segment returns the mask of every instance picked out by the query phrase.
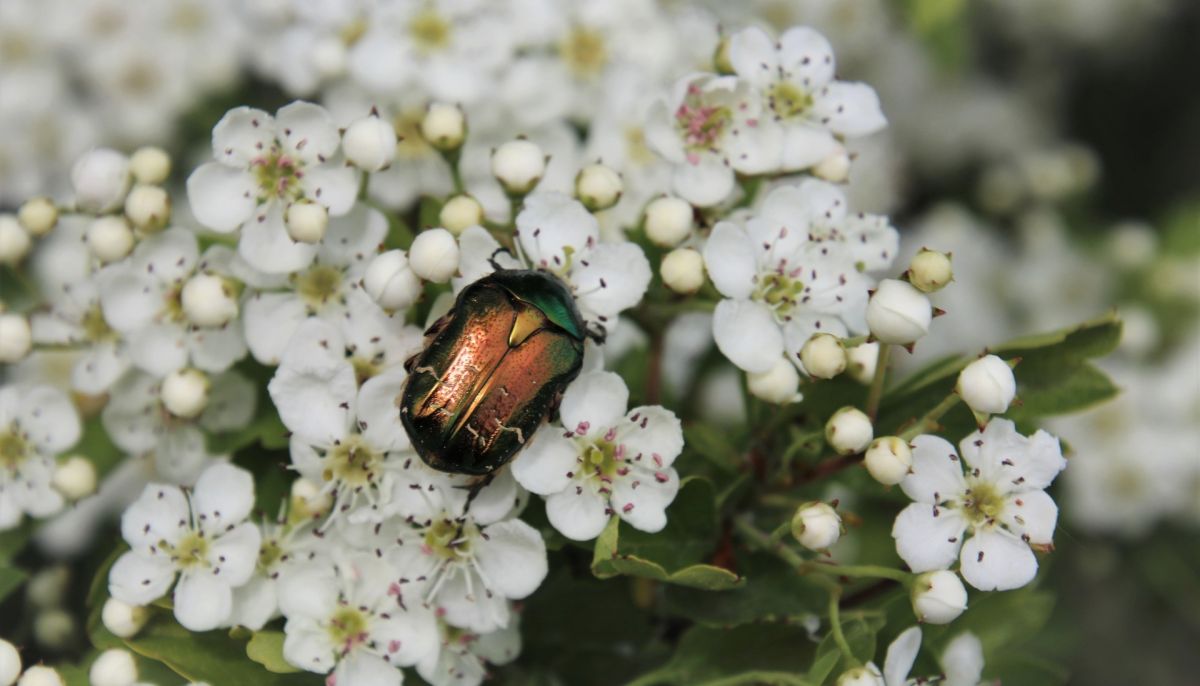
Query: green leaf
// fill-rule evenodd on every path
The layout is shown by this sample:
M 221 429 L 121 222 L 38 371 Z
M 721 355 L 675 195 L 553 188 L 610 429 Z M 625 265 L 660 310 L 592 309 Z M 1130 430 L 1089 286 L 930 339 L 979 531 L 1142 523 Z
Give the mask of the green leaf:
M 418 213 L 417 227 L 416 228 L 418 232 L 428 228 L 441 226 L 440 214 L 443 203 L 441 199 L 430 196 L 423 196 L 420 202 Z
M 86 456 L 92 463 L 99 477 L 103 477 L 124 460 L 126 454 L 112 443 L 98 416 L 83 422 L 83 432 L 79 441 L 71 452 Z
M 280 449 L 288 447 L 288 432 L 271 403 L 261 401 L 255 418 L 245 427 L 236 431 L 210 435 L 207 444 L 209 452 L 217 454 L 235 453 L 249 446 L 259 444 L 268 449 Z
M 595 542 L 592 570 L 597 577 L 603 579 L 619 575 L 627 575 L 709 590 L 732 588 L 742 583 L 742 578 L 733 571 L 698 562 L 716 546 L 718 533 L 713 487 L 707 480 L 695 478 L 685 480 L 675 501 L 668 510 L 668 525 L 661 533 L 649 534 L 631 529 L 615 515 Z
M 284 632 L 267 630 L 254 632 L 246 646 L 246 654 L 252 660 L 264 666 L 270 672 L 282 674 L 293 673 L 301 671 L 286 661 L 283 656 Z
M 760 621 L 784 621 L 799 620 L 808 615 L 821 614 L 825 608 L 827 593 L 800 578 L 793 569 L 773 555 L 755 554 L 738 563 L 746 583 L 737 588 L 715 592 L 683 587 L 667 587 L 664 592 L 664 608 L 667 613 L 687 618 L 709 627 L 727 627 Z
M 1064 368 L 1065 377 L 1054 378 L 1050 384 L 1042 380 L 1047 377 L 1039 376 L 1036 371 L 1031 372 L 1028 368 L 1020 370 L 1019 396 L 1021 403 L 1011 408 L 1007 415 L 1016 421 L 1033 421 L 1039 418 L 1079 411 L 1105 401 L 1117 395 L 1119 390 L 1107 375 L 1092 364 L 1086 362 Z
M 26 572 L 15 567 L 0 564 L 0 602 L 24 583 L 28 576 Z
M 783 624 L 748 624 L 725 631 L 704 627 L 694 627 L 683 636 L 674 654 L 667 663 L 631 682 L 629 686 L 676 685 L 683 686 L 728 686 L 732 684 L 770 684 L 784 686 L 809 686 L 810 681 L 803 675 L 813 655 L 813 645 L 802 627 Z
M 856 616 L 845 616 L 841 618 L 843 632 L 853 655 L 861 662 L 865 663 L 874 659 L 876 648 L 876 640 L 879 630 L 886 624 L 883 615 L 862 613 Z M 834 661 L 834 666 L 821 680 L 828 678 L 829 673 L 839 674 L 855 666 L 845 659 L 830 632 L 821 642 L 817 649 L 814 667 L 819 663 L 823 667 L 830 660 L 829 655 L 837 655 L 838 659 Z
M 700 457 L 720 471 L 729 474 L 736 474 L 741 466 L 740 450 L 729 440 L 728 433 L 708 424 L 692 424 L 684 428 L 685 445 L 686 449 Z
M 19 527 L 0 533 L 0 563 L 6 563 L 22 551 L 32 534 L 32 524 L 29 520 L 25 520 Z

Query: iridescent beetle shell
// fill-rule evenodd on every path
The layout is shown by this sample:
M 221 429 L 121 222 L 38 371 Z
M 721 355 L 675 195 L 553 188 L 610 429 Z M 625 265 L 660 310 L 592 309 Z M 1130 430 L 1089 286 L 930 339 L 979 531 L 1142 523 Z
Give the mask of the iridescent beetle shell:
M 410 375 L 400 398 L 400 416 L 416 451 L 427 465 L 439 471 L 486 476 L 513 459 L 556 407 L 564 388 L 580 374 L 587 330 L 567 286 L 552 275 L 532 270 L 501 270 L 475 281 L 461 291 L 452 310 L 427 330 L 425 349 L 406 363 Z

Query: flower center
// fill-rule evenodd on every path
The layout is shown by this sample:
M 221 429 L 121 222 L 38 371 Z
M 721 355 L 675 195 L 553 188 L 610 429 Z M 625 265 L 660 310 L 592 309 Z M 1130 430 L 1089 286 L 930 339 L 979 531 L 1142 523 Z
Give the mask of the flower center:
M 969 521 L 978 526 L 992 523 L 997 520 L 1004 510 L 1004 496 L 990 483 L 977 481 L 971 483 L 962 502 L 963 511 Z
M 264 538 L 261 544 L 257 562 L 258 569 L 264 572 L 269 572 L 277 562 L 281 560 L 284 555 L 284 550 L 278 539 L 274 537 Z
M 272 146 L 269 152 L 253 160 L 252 164 L 259 189 L 259 199 L 262 203 L 273 197 L 285 200 L 297 200 L 304 194 L 300 182 L 304 175 L 302 163 Z
M 600 32 L 582 27 L 574 27 L 559 45 L 560 53 L 564 61 L 572 72 L 579 77 L 590 77 L 599 73 L 607 62 L 607 51 L 603 36 Z
M 432 8 L 426 8 L 414 15 L 408 26 L 410 35 L 419 50 L 425 53 L 429 53 L 444 47 L 449 43 L 451 25 Z
M 173 547 L 165 544 L 160 547 L 166 548 L 178 568 L 183 569 L 198 566 L 207 565 L 207 555 L 209 547 L 209 541 L 198 531 L 190 531 Z
M 757 287 L 751 297 L 766 304 L 774 310 L 777 317 L 787 319 L 792 310 L 802 299 L 805 286 L 801 280 L 793 278 L 788 274 L 777 272 L 771 272 L 759 277 Z
M 323 476 L 326 481 L 337 480 L 345 487 L 356 488 L 370 485 L 377 474 L 382 461 L 382 455 L 364 444 L 358 435 L 353 435 L 327 452 Z
M 813 99 L 807 92 L 794 84 L 785 81 L 776 83 L 769 88 L 767 94 L 768 107 L 781 118 L 785 119 L 804 114 L 813 105 Z
M 456 559 L 461 556 L 469 554 L 471 547 L 471 540 L 478 530 L 475 524 L 471 522 L 460 523 L 448 517 L 443 517 L 430 526 L 426 532 L 424 544 L 427 550 L 438 557 L 444 559 Z
M 686 149 L 693 153 L 712 148 L 719 142 L 727 126 L 732 121 L 732 113 L 728 107 L 705 104 L 702 100 L 699 88 L 693 85 L 689 89 L 684 101 L 675 112 L 676 124 L 683 138 Z
M 0 467 L 13 470 L 20 466 L 32 453 L 31 447 L 26 439 L 11 429 L 0 432 Z
M 98 342 L 117 339 L 117 335 L 106 322 L 98 302 L 85 312 L 80 323 L 86 339 L 90 342 Z
M 186 322 L 186 316 L 183 309 L 182 302 L 182 285 L 177 285 L 167 290 L 164 294 L 164 301 L 163 312 L 166 321 L 173 322 Z
M 630 161 L 639 165 L 646 166 L 658 160 L 657 156 L 648 146 L 645 139 L 644 129 L 640 127 L 632 126 L 625 129 L 625 137 L 628 157 Z
M 344 606 L 337 610 L 329 622 L 328 631 L 331 641 L 336 645 L 340 646 L 343 655 L 349 653 L 353 648 L 367 640 L 369 620 L 364 612 L 354 607 Z
M 605 479 L 611 478 L 619 470 L 621 460 L 617 460 L 617 448 L 613 442 L 601 439 L 589 444 L 582 452 L 583 468 Z
M 297 293 L 308 305 L 310 310 L 319 310 L 331 300 L 339 295 L 343 277 L 342 272 L 337 268 L 326 265 L 316 265 L 305 272 L 298 277 L 295 288 Z
M 360 386 L 366 381 L 378 374 L 381 370 L 381 366 L 378 359 L 366 358 L 359 355 L 354 355 L 349 359 L 354 369 L 357 382 Z

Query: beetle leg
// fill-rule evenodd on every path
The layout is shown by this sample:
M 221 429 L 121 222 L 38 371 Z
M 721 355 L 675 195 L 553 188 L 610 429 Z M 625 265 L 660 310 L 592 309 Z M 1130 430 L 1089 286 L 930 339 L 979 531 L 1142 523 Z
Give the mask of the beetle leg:
M 503 424 L 497 416 L 494 420 L 498 428 L 502 432 L 511 432 L 516 434 L 518 443 L 524 446 L 526 439 L 521 427 L 509 427 Z
M 496 476 L 496 471 L 492 471 L 476 480 L 468 486 L 468 493 L 466 501 L 463 508 L 462 514 L 458 519 L 458 530 L 456 533 L 455 539 L 461 538 L 463 530 L 470 507 L 473 501 L 483 489 L 492 483 Z
M 602 344 L 605 342 L 607 335 L 607 328 L 602 324 L 591 322 L 586 329 L 586 335 L 598 344 Z

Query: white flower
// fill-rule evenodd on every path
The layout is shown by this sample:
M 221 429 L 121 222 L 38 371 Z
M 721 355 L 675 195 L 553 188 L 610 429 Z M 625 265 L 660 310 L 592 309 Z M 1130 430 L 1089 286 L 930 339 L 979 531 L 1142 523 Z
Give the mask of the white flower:
M 80 438 L 81 426 L 75 407 L 64 393 L 50 386 L 25 387 L 14 385 L 0 386 L 0 532 L 18 526 L 24 514 L 42 519 L 60 510 L 64 503 L 63 497 L 52 485 L 56 455 L 70 448 Z
M 105 628 L 115 635 L 122 638 L 130 638 L 137 634 L 149 619 L 151 613 L 142 606 L 129 604 L 111 597 L 104 602 L 101 618 Z
M 132 548 L 116 561 L 109 574 L 109 592 L 118 600 L 137 605 L 145 605 L 167 593 L 178 573 L 179 579 L 173 594 L 174 615 L 180 624 L 192 631 L 212 630 L 226 622 L 232 610 L 233 589 L 245 583 L 253 572 L 260 544 L 260 534 L 257 528 L 245 520 L 254 504 L 254 482 L 249 472 L 226 463 L 217 463 L 205 470 L 190 497 L 177 487 L 161 484 L 148 484 L 139 499 L 123 514 L 121 526 L 123 536 Z
M 454 150 L 461 146 L 466 136 L 467 131 L 465 114 L 460 106 L 443 103 L 435 102 L 430 104 L 420 124 L 421 133 L 425 140 L 438 149 L 448 151 Z
M 368 264 L 361 284 L 369 296 L 387 311 L 403 310 L 414 304 L 422 292 L 422 283 L 411 267 L 407 254 L 403 250 L 393 249 L 381 253 L 373 258 Z
M 144 184 L 161 184 L 166 181 L 171 170 L 171 159 L 168 153 L 160 148 L 153 146 L 147 146 L 136 149 L 130 158 L 130 170 L 137 182 Z
M 229 626 L 243 626 L 256 631 L 279 614 L 279 592 L 282 581 L 286 576 L 307 566 L 327 563 L 327 552 L 314 528 L 304 521 L 293 521 L 293 512 L 289 512 L 287 517 L 273 523 L 265 522 L 260 526 L 261 537 L 254 570 L 247 582 L 234 590 L 233 608 L 227 621 Z M 304 513 L 296 513 L 295 519 L 299 520 Z
M 33 313 L 31 327 L 34 342 L 41 344 L 66 345 L 81 350 L 72 367 L 70 381 L 72 389 L 88 395 L 98 395 L 107 391 L 131 366 L 128 343 L 108 324 L 101 307 L 97 278 L 91 277 L 63 285 L 62 293 L 53 299 L 49 311 Z
M 333 217 L 345 214 L 353 206 L 358 185 L 353 170 L 332 163 L 341 141 L 332 118 L 322 107 L 304 102 L 295 102 L 280 109 L 274 117 L 260 110 L 242 107 L 228 111 L 213 129 L 213 154 L 216 161 L 203 164 L 189 176 L 187 184 L 191 209 L 200 224 L 219 232 L 230 232 L 242 227 L 237 251 L 251 266 L 268 273 L 282 273 L 302 269 L 310 263 L 318 250 L 314 245 L 296 243 L 289 237 L 283 218 L 288 205 L 303 199 L 324 206 Z
M 815 501 L 800 506 L 795 512 L 791 521 L 791 531 L 794 538 L 805 547 L 817 551 L 826 550 L 836 544 L 842 534 L 842 521 L 840 516 L 832 506 L 823 502 Z
M 405 603 L 397 592 L 392 569 L 383 561 L 368 555 L 351 553 L 345 560 L 335 563 L 316 563 L 303 566 L 283 578 L 279 590 L 279 607 L 286 619 L 283 653 L 286 660 L 297 667 L 316 673 L 332 673 L 327 682 L 357 686 L 399 686 L 404 678 L 398 667 L 413 665 L 435 650 L 438 633 L 433 614 L 418 603 Z
M 32 334 L 29 322 L 23 315 L 11 313 L 0 313 L 0 363 L 11 364 L 18 362 L 29 353 L 32 342 Z
M 16 686 L 65 686 L 65 682 L 59 673 L 53 668 L 39 664 L 31 667 L 25 671 L 17 682 Z
M 591 211 L 601 211 L 612 207 L 619 201 L 624 189 L 622 178 L 618 172 L 611 167 L 598 163 L 593 163 L 582 168 L 576 177 L 575 184 L 576 197 Z
M 29 234 L 21 225 L 14 216 L 7 214 L 0 214 L 0 263 L 12 265 L 18 264 L 28 253 L 32 244 L 32 240 Z
M 514 477 L 525 488 L 546 497 L 546 511 L 551 524 L 571 540 L 587 540 L 598 536 L 613 513 L 640 531 L 659 532 L 666 524 L 666 509 L 678 492 L 679 478 L 672 464 L 683 448 L 682 425 L 672 412 L 659 406 L 642 406 L 626 412 L 629 393 L 622 378 L 610 372 L 597 371 L 584 373 L 566 389 L 559 409 L 560 423 L 550 424 L 537 432 L 526 449 L 517 456 L 512 468 Z
M 961 555 L 961 573 L 968 583 L 981 590 L 1008 590 L 1023 586 L 1033 580 L 1038 566 L 1031 547 L 1050 548 L 1057 519 L 1057 506 L 1044 490 L 1065 466 L 1057 439 L 1040 430 L 1029 439 L 1020 435 L 1010 420 L 993 419 L 982 432 L 977 431 L 960 442 L 961 459 L 949 442 L 931 435 L 918 436 L 914 441 L 912 473 L 899 484 L 913 502 L 898 515 L 892 528 L 898 553 L 915 573 L 948 568 Z
M 111 648 L 100 653 L 93 662 L 89 670 L 89 681 L 92 686 L 132 686 L 137 679 L 137 667 L 132 654 L 127 650 L 120 648 Z
M 845 369 L 848 361 L 845 347 L 840 338 L 828 333 L 816 333 L 811 336 L 802 347 L 799 354 L 801 363 L 805 370 L 812 376 L 816 378 L 829 379 L 841 374 Z
M 983 414 L 1001 414 L 1006 412 L 1016 393 L 1016 383 L 1012 368 L 1002 359 L 994 355 L 987 355 L 968 364 L 959 374 L 955 389 L 972 411 Z
M 87 246 L 98 260 L 103 263 L 115 262 L 127 256 L 134 246 L 135 238 L 133 232 L 125 218 L 121 216 L 110 216 L 106 215 L 96 219 L 89 225 L 86 236 Z
M 15 646 L 6 640 L 0 638 L 0 684 L 7 686 L 11 686 L 17 679 L 21 672 L 21 660 L 20 655 Z
M 834 185 L 810 179 L 797 186 L 781 186 L 770 193 L 757 213 L 742 226 L 728 220 L 717 224 L 704 247 L 705 260 L 711 280 L 726 299 L 719 303 L 714 314 L 714 337 L 723 354 L 744 371 L 765 372 L 784 354 L 803 370 L 798 354 L 812 334 L 822 332 L 845 338 L 849 329 L 863 331 L 867 294 L 871 281 L 862 271 L 886 268 L 896 252 L 897 233 L 882 217 L 847 214 L 845 197 Z
M 126 199 L 124 208 L 126 216 L 132 225 L 145 233 L 153 233 L 165 227 L 171 216 L 171 200 L 166 190 L 159 186 L 143 184 L 137 184 L 131 190 Z
M 821 34 L 807 26 L 788 29 L 776 43 L 762 29 L 751 27 L 734 34 L 730 40 L 729 58 L 738 78 L 751 85 L 762 102 L 762 112 L 738 133 L 744 148 L 741 171 L 751 173 L 800 170 L 816 165 L 839 150 L 838 137 L 859 137 L 879 130 L 887 125 L 874 90 L 865 84 L 834 81 L 835 64 L 831 46 Z
M 935 624 L 948 624 L 962 614 L 967 609 L 967 591 L 956 573 L 945 570 L 936 570 L 919 575 L 914 581 L 910 594 L 910 598 L 914 612 L 920 622 Z
M 967 631 L 958 635 L 947 644 L 940 658 L 940 662 L 945 676 L 944 686 L 978 686 L 981 682 L 984 663 L 982 644 L 979 638 L 973 633 Z
M 81 156 L 72 169 L 71 178 L 75 190 L 76 204 L 84 211 L 99 213 L 107 212 L 120 206 L 124 200 L 130 184 L 129 159 L 124 155 L 114 150 L 106 148 L 97 148 Z
M 779 404 L 791 403 L 800 401 L 802 397 L 798 390 L 800 382 L 800 376 L 795 366 L 781 357 L 776 359 L 771 368 L 764 372 L 747 372 L 746 377 L 747 390 L 755 396 L 768 402 Z
M 933 313 L 932 307 L 927 296 L 906 282 L 886 278 L 879 285 L 876 291 L 872 294 L 866 310 L 866 320 L 873 336 L 883 343 L 906 345 L 911 345 L 928 333 Z
M 479 686 L 488 676 L 488 665 L 504 665 L 515 659 L 521 650 L 521 637 L 517 621 L 511 621 L 507 627 L 483 634 L 462 630 L 440 621 L 441 649 L 429 653 L 417 665 L 418 674 L 433 686 Z
M 370 198 L 389 208 L 403 211 L 409 209 L 424 196 L 444 197 L 455 191 L 450 167 L 437 148 L 427 141 L 421 133 L 420 125 L 426 113 L 424 107 L 409 105 L 400 107 L 391 120 L 398 137 L 394 160 L 386 169 L 369 174 L 368 191 Z

